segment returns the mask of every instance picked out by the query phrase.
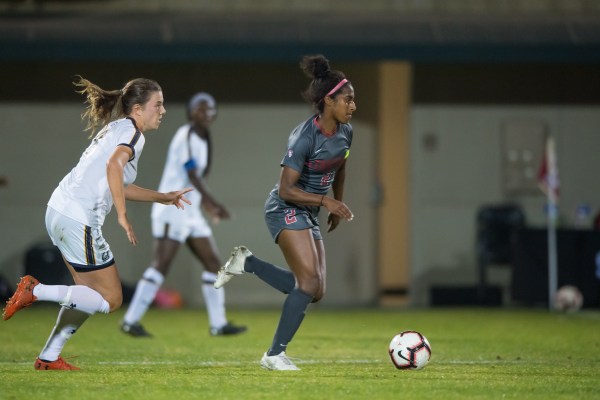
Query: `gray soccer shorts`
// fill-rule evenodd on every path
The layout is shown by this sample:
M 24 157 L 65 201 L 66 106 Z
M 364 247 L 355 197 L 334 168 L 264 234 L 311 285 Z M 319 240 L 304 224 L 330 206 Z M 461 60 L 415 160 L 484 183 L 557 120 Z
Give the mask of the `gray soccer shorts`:
M 314 240 L 323 240 L 320 228 L 318 215 L 319 207 L 295 207 L 287 202 L 283 208 L 281 202 L 270 195 L 265 205 L 265 221 L 268 229 L 274 241 L 277 243 L 279 234 L 285 229 L 294 230 L 298 230 L 311 229 Z

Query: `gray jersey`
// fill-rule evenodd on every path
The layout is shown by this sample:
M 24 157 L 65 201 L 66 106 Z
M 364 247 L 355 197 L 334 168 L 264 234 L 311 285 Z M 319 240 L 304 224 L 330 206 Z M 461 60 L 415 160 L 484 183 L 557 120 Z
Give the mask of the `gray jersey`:
M 316 120 L 316 114 L 295 128 L 289 136 L 287 149 L 280 166 L 287 166 L 301 173 L 296 185 L 302 190 L 310 193 L 325 194 L 329 191 L 335 178 L 335 174 L 344 161 L 349 155 L 353 132 L 350 124 L 338 124 L 336 132 L 328 136 L 322 132 Z M 278 183 L 270 194 L 277 196 Z
M 296 184 L 301 190 L 311 193 L 326 194 L 332 186 L 337 171 L 349 155 L 353 132 L 350 124 L 339 124 L 335 133 L 327 135 L 322 132 L 316 120 L 316 114 L 295 128 L 290 135 L 286 153 L 281 162 L 281 166 L 286 166 L 300 172 L 300 176 Z M 321 239 L 318 217 L 319 206 L 306 206 L 290 203 L 280 199 L 278 193 L 279 186 L 277 183 L 270 193 L 265 204 L 265 216 L 268 227 L 275 241 L 282 229 L 302 229 L 313 228 L 313 236 L 317 239 Z

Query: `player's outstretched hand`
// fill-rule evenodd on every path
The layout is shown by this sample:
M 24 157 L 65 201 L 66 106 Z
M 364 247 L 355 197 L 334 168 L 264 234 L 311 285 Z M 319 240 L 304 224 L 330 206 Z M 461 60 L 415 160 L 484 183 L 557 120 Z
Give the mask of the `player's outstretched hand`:
M 166 198 L 163 204 L 170 205 L 175 205 L 179 209 L 184 209 L 184 203 L 191 205 L 191 201 L 184 197 L 185 194 L 193 190 L 193 188 L 187 188 L 182 190 L 165 193 Z

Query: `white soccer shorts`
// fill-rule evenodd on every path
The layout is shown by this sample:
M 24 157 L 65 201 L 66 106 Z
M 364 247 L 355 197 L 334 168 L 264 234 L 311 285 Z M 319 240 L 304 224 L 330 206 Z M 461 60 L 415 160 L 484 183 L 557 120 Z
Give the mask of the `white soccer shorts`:
M 45 220 L 48 233 L 54 245 L 56 245 L 65 259 L 79 272 L 86 271 L 96 270 L 108 267 L 114 264 L 114 258 L 109 245 L 102 235 L 101 227 L 91 227 L 74 220 L 62 214 L 50 207 L 47 207 Z

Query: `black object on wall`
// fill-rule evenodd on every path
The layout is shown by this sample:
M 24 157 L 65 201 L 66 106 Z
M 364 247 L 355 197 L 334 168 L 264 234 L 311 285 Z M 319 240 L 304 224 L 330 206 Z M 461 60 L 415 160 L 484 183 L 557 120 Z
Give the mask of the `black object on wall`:
M 600 231 L 592 230 L 564 229 L 557 229 L 557 239 L 558 288 L 565 285 L 574 285 L 580 290 L 584 298 L 583 307 L 600 307 L 600 281 L 596 275 L 597 266 L 596 259 L 600 253 Z M 512 290 L 512 300 L 523 305 L 548 305 L 548 251 L 547 230 L 542 228 L 526 228 L 518 231 L 516 237 L 516 251 L 514 263 Z
M 486 307 L 502 305 L 502 289 L 497 286 L 486 286 L 484 293 L 482 298 L 478 286 L 443 286 L 432 286 L 430 289 L 430 304 L 433 306 L 482 306 Z
M 51 243 L 39 243 L 28 248 L 25 254 L 24 266 L 26 275 L 32 275 L 43 284 L 58 285 L 73 285 L 73 280 L 62 258 L 62 256 L 58 248 Z
M 12 296 L 14 292 L 11 287 L 11 286 L 8 281 L 4 276 L 0 275 L 0 302 L 4 303 L 6 301 Z
M 503 205 L 485 206 L 481 207 L 478 212 L 476 218 L 476 252 L 479 276 L 478 287 L 478 298 L 481 303 L 485 303 L 487 298 L 486 291 L 488 287 L 487 282 L 487 269 L 493 265 L 503 265 L 507 267 L 511 267 L 514 260 L 514 243 L 517 230 L 525 227 L 526 222 L 525 215 L 521 208 L 517 205 L 513 204 L 501 204 Z

